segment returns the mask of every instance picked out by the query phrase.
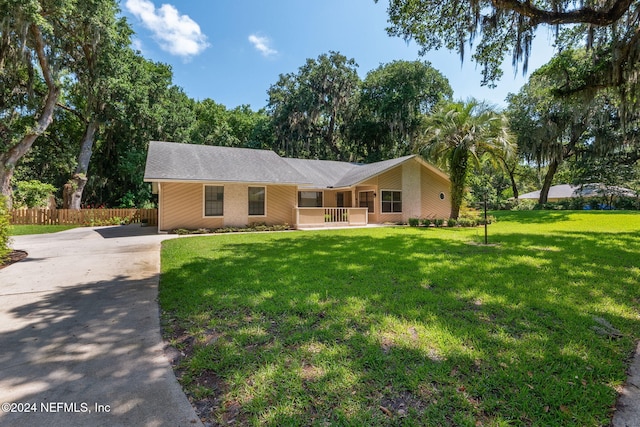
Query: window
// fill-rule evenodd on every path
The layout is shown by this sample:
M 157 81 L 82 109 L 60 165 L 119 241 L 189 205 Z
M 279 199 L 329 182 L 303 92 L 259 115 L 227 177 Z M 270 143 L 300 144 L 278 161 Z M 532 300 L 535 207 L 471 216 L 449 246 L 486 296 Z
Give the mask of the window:
M 248 215 L 265 216 L 265 197 L 266 191 L 265 187 L 248 187 Z
M 444 200 L 445 199 L 445 195 L 442 191 L 439 195 L 440 200 Z
M 205 216 L 223 216 L 224 208 L 224 186 L 205 186 Z
M 322 207 L 323 203 L 322 192 L 308 191 L 300 191 L 298 194 L 298 207 Z
M 401 191 L 382 191 L 382 213 L 402 213 L 402 195 Z

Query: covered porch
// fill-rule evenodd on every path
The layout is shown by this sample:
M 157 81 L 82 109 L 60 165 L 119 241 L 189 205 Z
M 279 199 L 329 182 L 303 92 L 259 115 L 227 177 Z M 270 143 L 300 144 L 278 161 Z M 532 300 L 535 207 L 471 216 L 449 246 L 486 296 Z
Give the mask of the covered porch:
M 296 228 L 336 227 L 345 226 L 363 226 L 368 224 L 368 208 L 327 207 L 296 207 L 293 211 Z
M 372 222 L 371 216 L 374 206 L 366 204 L 359 204 L 358 192 L 356 188 L 344 188 L 342 189 L 302 189 L 298 191 L 297 205 L 293 210 L 293 217 L 296 228 L 318 228 L 335 227 L 366 226 Z

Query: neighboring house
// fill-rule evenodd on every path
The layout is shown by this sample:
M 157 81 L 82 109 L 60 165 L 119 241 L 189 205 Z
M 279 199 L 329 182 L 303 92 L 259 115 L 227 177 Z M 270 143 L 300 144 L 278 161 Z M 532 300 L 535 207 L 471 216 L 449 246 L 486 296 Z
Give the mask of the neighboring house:
M 548 202 L 556 202 L 571 198 L 605 197 L 610 198 L 617 196 L 634 197 L 638 195 L 632 190 L 623 187 L 613 186 L 609 186 L 599 183 L 593 184 L 587 184 L 580 186 L 575 186 L 563 184 L 550 187 L 548 195 Z M 539 200 L 540 194 L 540 190 L 528 193 L 519 196 L 518 199 L 530 199 Z
M 405 222 L 411 217 L 432 218 L 447 218 L 450 212 L 450 182 L 446 174 L 415 155 L 369 164 L 359 164 L 344 162 L 282 158 L 273 151 L 152 141 L 149 146 L 144 181 L 152 183 L 154 193 L 158 194 L 158 213 L 159 231 L 167 231 L 178 228 L 217 228 L 231 226 L 240 227 L 253 223 L 280 224 L 287 223 L 297 228 L 331 225 L 356 225 Z

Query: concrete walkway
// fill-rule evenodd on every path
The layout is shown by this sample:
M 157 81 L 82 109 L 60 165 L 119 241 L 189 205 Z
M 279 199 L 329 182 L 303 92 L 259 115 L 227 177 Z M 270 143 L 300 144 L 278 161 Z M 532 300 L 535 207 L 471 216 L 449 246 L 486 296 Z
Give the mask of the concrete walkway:
M 168 237 L 156 234 L 156 228 L 133 225 L 118 227 L 79 228 L 55 234 L 14 237 L 13 247 L 30 253 L 26 259 L 0 271 L 0 403 L 14 402 L 14 412 L 6 412 L 6 404 L 0 412 L 0 426 L 198 426 L 202 425 L 180 387 L 164 353 L 160 335 L 157 299 L 160 242 Z
M 612 422 L 613 427 L 640 427 L 640 342 L 638 342 L 636 348 L 633 359 L 628 371 L 628 377 L 621 394 L 618 399 L 616 410 Z

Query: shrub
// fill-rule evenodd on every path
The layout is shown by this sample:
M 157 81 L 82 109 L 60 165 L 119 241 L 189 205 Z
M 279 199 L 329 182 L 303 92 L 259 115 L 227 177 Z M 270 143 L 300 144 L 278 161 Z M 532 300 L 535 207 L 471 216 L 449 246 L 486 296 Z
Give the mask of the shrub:
M 283 223 L 285 224 L 277 224 L 270 227 L 271 231 L 281 231 L 290 230 L 291 226 L 287 223 Z
M 492 224 L 494 221 L 495 223 L 495 217 L 491 215 L 488 215 L 486 221 L 487 224 Z M 485 225 L 485 220 L 483 216 L 482 218 L 478 219 L 476 226 L 477 225 Z
M 175 234 L 182 235 L 186 235 L 191 233 L 190 230 L 185 229 L 181 228 L 177 228 L 179 229 L 175 229 L 170 233 Z
M 252 232 L 259 231 L 282 231 L 290 229 L 290 225 L 286 223 L 278 225 L 269 226 L 264 223 L 252 223 L 245 227 L 224 227 L 213 229 L 206 228 L 192 229 L 179 228 L 171 230 L 171 234 L 185 235 L 218 233 L 216 234 L 227 233 Z
M 418 227 L 420 223 L 420 219 L 418 218 L 409 218 L 408 222 L 409 226 L 414 227 Z
M 0 196 L 0 263 L 2 263 L 7 257 L 11 251 L 9 245 L 11 240 L 10 237 L 10 220 L 9 211 L 7 207 L 5 198 L 2 196 Z
M 450 227 L 455 227 L 457 224 L 458 223 L 456 219 L 450 218 L 447 221 L 447 226 Z
M 152 201 L 148 201 L 148 200 L 142 202 L 139 207 L 141 209 L 153 209 L 157 208 L 156 204 Z
M 622 197 L 618 197 L 614 203 L 617 209 L 629 210 L 640 209 L 640 200 L 639 198 L 624 196 L 620 196 Z
M 536 200 L 528 199 L 524 199 L 520 200 L 516 200 L 514 203 L 514 207 L 513 205 L 512 210 L 519 211 L 524 211 L 535 210 L 533 209 L 537 206 L 537 202 Z
M 458 221 L 458 225 L 462 227 L 471 227 L 475 225 L 475 221 L 473 219 L 467 218 L 459 218 Z
M 594 197 L 589 200 L 588 204 L 593 210 L 597 210 L 601 208 L 601 200 L 599 200 L 599 198 Z
M 206 228 L 200 228 L 192 232 L 192 234 L 207 234 L 211 233 L 211 230 Z
M 428 227 L 430 226 L 432 222 L 431 219 L 427 218 L 421 220 L 421 224 L 426 227 Z
M 434 219 L 434 221 L 433 222 L 436 227 L 442 227 L 444 223 L 444 219 Z
M 13 194 L 13 202 L 14 208 L 30 208 L 47 207 L 49 199 L 56 190 L 55 186 L 36 180 L 30 180 L 28 181 L 19 181 L 15 183 L 15 190 Z

